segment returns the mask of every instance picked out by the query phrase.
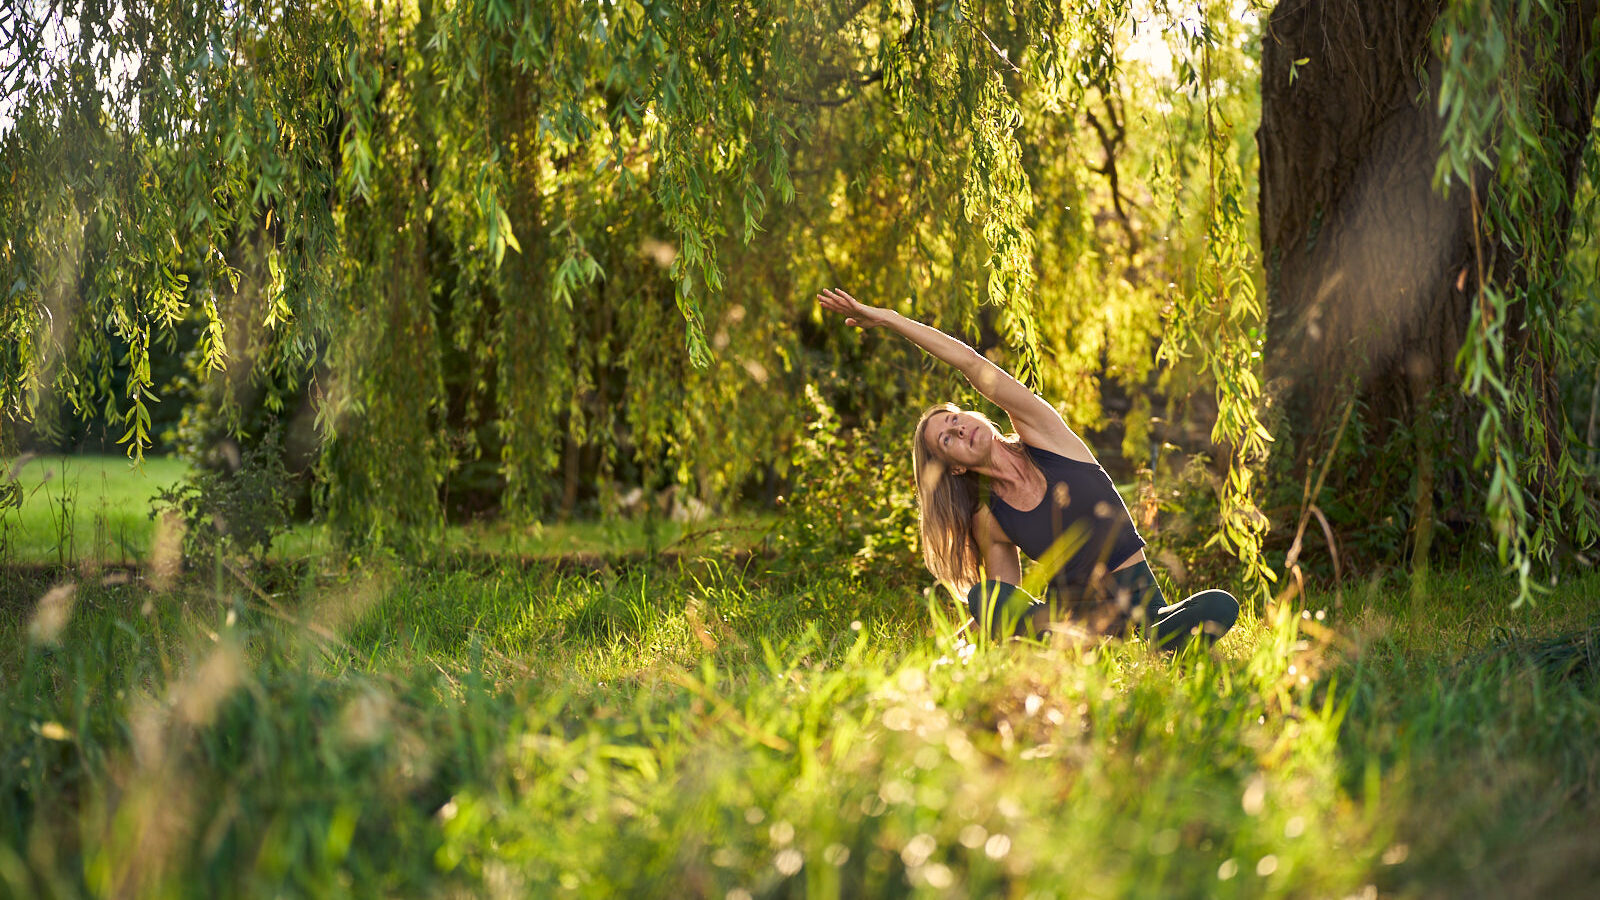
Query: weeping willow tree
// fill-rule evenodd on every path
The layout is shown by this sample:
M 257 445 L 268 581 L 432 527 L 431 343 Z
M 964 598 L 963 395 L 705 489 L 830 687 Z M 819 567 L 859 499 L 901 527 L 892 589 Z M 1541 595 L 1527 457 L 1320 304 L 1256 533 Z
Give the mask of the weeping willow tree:
M 603 474 L 627 458 L 661 462 L 672 477 L 724 495 L 785 454 L 773 436 L 793 433 L 804 409 L 788 402 L 739 402 L 755 392 L 795 398 L 820 364 L 849 362 L 866 411 L 934 393 L 927 373 L 814 330 L 808 296 L 820 283 L 841 282 L 1002 346 L 1026 380 L 1078 387 L 1097 378 L 1110 315 L 1086 327 L 1083 261 L 1040 251 L 1036 228 L 1050 226 L 1052 248 L 1089 248 L 1093 205 L 1036 204 L 1089 191 L 1076 125 L 1088 91 L 1112 97 L 1116 38 L 1127 9 L 1100 4 L 1014 13 L 987 4 L 493 4 L 32 6 L 13 12 L 5 214 L 9 335 L 5 404 L 14 422 L 62 401 L 122 423 L 131 453 L 150 446 L 149 407 L 161 391 L 147 372 L 150 349 L 186 317 L 200 320 L 199 369 L 217 374 L 224 409 L 247 379 L 278 404 L 300 374 L 317 400 L 327 512 L 349 532 L 376 538 L 437 527 L 439 484 L 468 460 L 492 453 L 513 509 L 571 508 L 576 474 L 596 455 Z M 1137 380 L 1146 376 L 1154 315 L 1123 324 L 1119 353 Z M 1096 391 L 1069 390 L 1069 408 L 1081 425 L 1099 416 Z M 108 374 L 125 344 L 133 373 L 119 394 Z M 1044 367 L 1041 345 L 1070 362 Z
M 1258 507 L 1272 439 L 1264 424 L 1262 267 L 1255 243 L 1256 21 L 1250 6 L 878 2 L 458 2 L 36 5 L 8 11 L 0 262 L 6 292 L 3 389 L 8 429 L 60 405 L 115 421 L 133 455 L 152 444 L 149 409 L 164 392 L 150 372 L 151 352 L 186 352 L 229 428 L 249 430 L 241 397 L 282 408 L 307 391 L 318 422 L 322 508 L 345 535 L 389 543 L 422 539 L 442 524 L 445 495 L 469 473 L 491 473 L 493 501 L 519 516 L 573 511 L 580 495 L 618 481 L 686 486 L 725 499 L 784 469 L 805 417 L 804 387 L 815 384 L 854 422 L 892 421 L 956 389 L 948 376 L 860 335 L 822 326 L 810 294 L 836 283 L 967 336 L 1058 402 L 1071 424 L 1089 431 L 1115 418 L 1126 458 L 1148 465 L 1179 432 L 1151 430 L 1183 397 L 1210 432 L 1194 447 L 1216 457 L 1220 541 L 1263 593 L 1273 574 L 1262 550 L 1269 519 Z M 1495 101 L 1542 56 L 1473 77 L 1452 62 L 1440 77 L 1483 128 L 1442 142 L 1457 159 L 1499 139 Z M 1282 288 L 1285 252 L 1267 220 L 1297 188 L 1263 127 L 1262 229 L 1275 325 L 1296 303 Z M 1262 97 L 1274 104 L 1286 45 L 1274 29 L 1298 4 L 1283 4 L 1261 40 Z M 1481 24 L 1459 11 L 1439 46 L 1475 47 Z M 1525 535 L 1540 512 L 1497 501 Z M 1469 178 L 1487 222 L 1497 215 L 1493 192 Z M 1289 75 L 1311 73 L 1305 54 L 1291 49 Z M 1487 330 L 1484 347 L 1507 347 L 1509 332 Z M 1488 447 L 1510 446 L 1510 431 L 1491 431 Z M 198 337 L 175 349 L 180 321 Z

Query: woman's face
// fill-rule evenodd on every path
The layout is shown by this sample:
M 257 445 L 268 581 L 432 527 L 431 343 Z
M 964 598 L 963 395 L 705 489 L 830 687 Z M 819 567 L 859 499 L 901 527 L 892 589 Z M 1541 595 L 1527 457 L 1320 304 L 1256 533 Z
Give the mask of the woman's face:
M 936 412 L 928 421 L 924 431 L 924 439 L 931 456 L 956 470 L 956 474 L 986 459 L 990 452 L 995 433 L 987 419 L 970 410 Z

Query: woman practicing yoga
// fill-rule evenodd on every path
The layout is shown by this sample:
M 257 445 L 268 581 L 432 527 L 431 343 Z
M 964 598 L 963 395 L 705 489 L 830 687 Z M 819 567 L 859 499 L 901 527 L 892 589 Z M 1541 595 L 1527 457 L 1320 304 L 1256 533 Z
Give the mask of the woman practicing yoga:
M 1232 594 L 1210 589 L 1168 606 L 1145 558 L 1143 541 L 1114 485 L 1085 442 L 1070 429 L 1053 406 L 962 341 L 890 310 L 866 306 L 841 290 L 827 289 L 817 296 L 824 308 L 845 316 L 847 324 L 863 328 L 885 326 L 961 372 L 980 393 L 1006 412 L 1016 433 L 1004 436 L 987 416 L 946 403 L 924 412 L 913 434 L 913 457 L 920 507 L 921 536 L 927 565 L 936 577 L 966 598 L 971 617 L 992 635 L 1039 635 L 1054 621 L 1066 620 L 1094 634 L 1124 636 L 1141 625 L 1148 640 L 1165 649 L 1178 649 L 1198 632 L 1212 643 L 1234 624 L 1240 607 Z M 1045 603 L 1021 590 L 1019 548 L 1040 564 L 1054 566 Z

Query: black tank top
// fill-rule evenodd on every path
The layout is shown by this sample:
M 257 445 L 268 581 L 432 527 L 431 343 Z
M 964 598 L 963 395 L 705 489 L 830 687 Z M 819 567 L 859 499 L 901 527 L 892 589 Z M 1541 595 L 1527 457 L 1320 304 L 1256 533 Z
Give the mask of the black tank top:
M 1065 563 L 1052 579 L 1050 586 L 1067 597 L 1080 593 L 1093 577 L 1097 565 L 1104 565 L 1103 571 L 1111 572 L 1146 545 L 1105 469 L 1097 463 L 1073 460 L 1047 450 L 1023 444 L 1027 452 L 1046 478 L 1044 497 L 1035 508 L 1028 510 L 1017 510 L 991 492 L 987 504 L 1004 534 L 1020 549 L 1036 562 L 1063 534 L 1069 553 Z

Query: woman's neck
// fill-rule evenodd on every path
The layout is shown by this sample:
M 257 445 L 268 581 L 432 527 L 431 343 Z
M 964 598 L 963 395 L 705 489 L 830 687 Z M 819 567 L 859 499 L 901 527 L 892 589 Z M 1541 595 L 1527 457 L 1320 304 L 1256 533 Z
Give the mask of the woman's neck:
M 995 450 L 985 464 L 975 468 L 982 475 L 990 479 L 992 488 L 1004 497 L 1026 492 L 1029 488 L 1035 486 L 1038 474 L 1037 470 L 1020 442 L 997 442 Z

